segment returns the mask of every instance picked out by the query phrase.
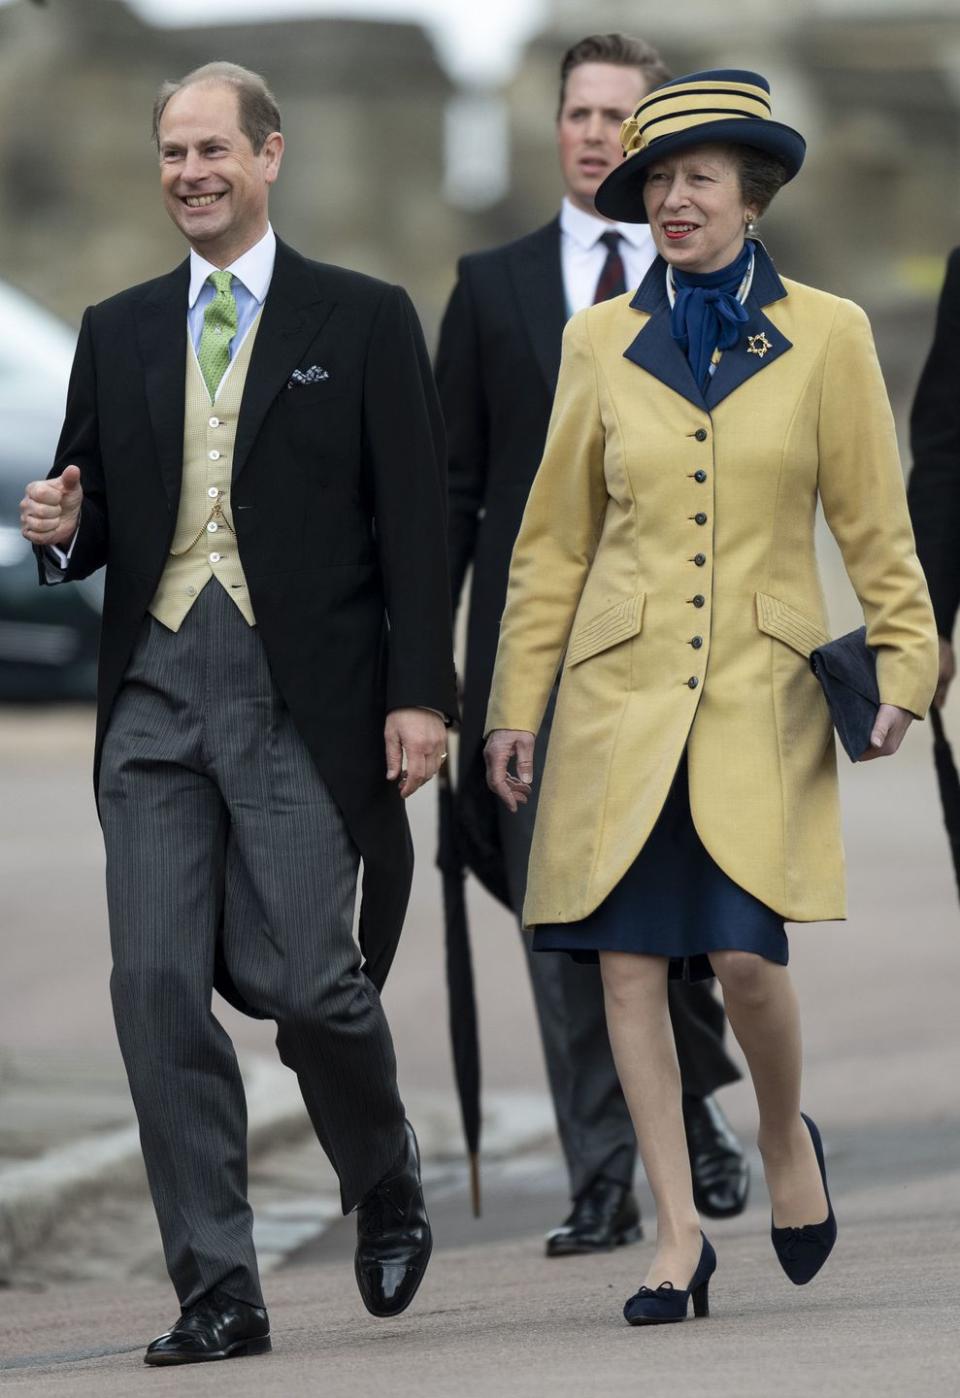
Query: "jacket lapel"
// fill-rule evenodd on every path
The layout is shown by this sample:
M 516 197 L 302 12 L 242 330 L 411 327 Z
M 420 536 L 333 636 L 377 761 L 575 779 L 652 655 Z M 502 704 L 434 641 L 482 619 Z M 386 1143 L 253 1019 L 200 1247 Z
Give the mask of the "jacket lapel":
M 762 308 L 788 295 L 763 245 L 756 241 L 753 283 L 745 304 L 749 319 L 743 327 L 737 344 L 723 352 L 716 370 L 706 390 L 706 403 L 711 410 L 721 401 L 754 376 L 792 348 L 792 343 L 766 316 Z
M 187 315 L 187 301 L 189 282 L 189 258 L 167 276 L 156 282 L 135 310 L 136 331 L 143 362 L 148 410 L 161 473 L 171 509 L 174 513 L 178 506 L 182 472 Z
M 274 269 L 252 353 L 238 419 L 232 476 L 235 482 L 243 469 L 267 411 L 289 379 L 292 372 L 334 308 L 334 301 L 323 296 L 315 272 L 306 261 L 278 239 Z
M 706 402 L 689 366 L 686 356 L 673 338 L 671 331 L 671 314 L 666 289 L 666 263 L 658 256 L 651 265 L 630 304 L 631 308 L 647 313 L 650 318 L 624 352 L 624 356 L 699 408 L 706 408 Z
M 656 258 L 631 303 L 631 307 L 649 314 L 650 318 L 623 355 L 697 406 L 709 410 L 792 347 L 792 343 L 764 314 L 763 307 L 785 297 L 787 293 L 765 249 L 756 241 L 754 277 L 745 305 L 749 318 L 736 345 L 724 352 L 704 394 L 694 380 L 687 358 L 671 335 L 670 308 L 666 290 L 666 265 L 661 257 Z
M 522 317 L 529 333 L 537 361 L 551 394 L 555 392 L 559 372 L 562 337 L 566 319 L 566 306 L 561 263 L 559 218 L 514 246 L 509 265 Z

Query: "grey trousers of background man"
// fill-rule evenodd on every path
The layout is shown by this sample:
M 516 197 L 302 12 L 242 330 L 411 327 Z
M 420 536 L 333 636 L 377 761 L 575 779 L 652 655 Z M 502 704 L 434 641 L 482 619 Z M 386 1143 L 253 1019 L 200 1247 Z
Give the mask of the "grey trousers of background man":
M 234 982 L 249 1003 L 277 1022 L 279 1057 L 296 1073 L 313 1126 L 339 1177 L 345 1209 L 353 1205 L 388 1172 L 404 1145 L 403 1120 L 391 1037 L 376 989 L 363 974 L 352 930 L 359 855 L 272 681 L 262 643 L 217 581 L 210 580 L 176 634 L 147 616 L 110 722 L 104 749 L 99 797 L 107 857 L 107 888 L 113 963 L 111 990 L 118 1036 L 140 1125 L 143 1152 L 170 1275 L 184 1308 L 215 1286 L 243 1302 L 262 1304 L 246 1191 L 246 1108 L 235 1052 L 211 1008 L 215 945 L 222 924 L 223 951 Z
M 598 1175 L 632 1186 L 636 1162 L 636 1137 L 614 1064 L 608 1036 L 599 966 L 579 964 L 564 952 L 532 952 L 532 935 L 522 933 L 531 979 L 557 1124 L 569 1174 L 571 1198 L 576 1198 Z M 707 984 L 671 982 L 668 994 L 684 1092 L 702 1098 L 741 1076 L 723 1046 L 724 1012 Z M 500 835 L 512 905 L 519 912 L 523 904 L 539 787 L 535 782 L 532 799 L 513 814 L 498 800 Z M 556 701 L 555 690 L 536 739 L 534 774 L 543 772 Z

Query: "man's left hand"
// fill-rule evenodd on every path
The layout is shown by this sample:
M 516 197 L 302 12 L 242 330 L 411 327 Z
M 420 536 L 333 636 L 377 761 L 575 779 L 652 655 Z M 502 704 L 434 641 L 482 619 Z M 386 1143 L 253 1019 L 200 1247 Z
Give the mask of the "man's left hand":
M 897 751 L 913 718 L 910 712 L 889 704 L 881 704 L 879 708 L 868 748 L 859 760 L 864 761 L 892 755 Z
M 387 765 L 387 781 L 400 780 L 399 790 L 402 797 L 406 799 L 437 774 L 446 756 L 446 727 L 442 718 L 429 710 L 417 708 L 406 708 L 392 711 L 388 714 L 385 727 L 385 742 Z

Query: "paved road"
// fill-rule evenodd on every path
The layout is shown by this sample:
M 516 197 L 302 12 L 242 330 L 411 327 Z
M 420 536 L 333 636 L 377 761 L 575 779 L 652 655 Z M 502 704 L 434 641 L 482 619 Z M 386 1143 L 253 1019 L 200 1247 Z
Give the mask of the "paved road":
M 6 1290 L 0 1310 L 0 1361 L 8 1390 L 39 1395 L 129 1395 L 159 1381 L 209 1392 L 343 1395 L 383 1391 L 403 1395 L 651 1394 L 772 1395 L 953 1395 L 959 1390 L 960 1228 L 957 989 L 960 984 L 960 920 L 937 812 L 925 731 L 917 728 L 898 762 L 844 770 L 852 916 L 848 923 L 795 930 L 791 956 L 806 1012 L 807 1105 L 824 1127 L 842 1238 L 830 1267 L 810 1288 L 797 1292 L 781 1277 L 770 1250 L 762 1188 L 745 1218 L 713 1229 L 720 1256 L 711 1320 L 656 1332 L 632 1331 L 619 1320 L 619 1305 L 641 1275 L 645 1246 L 582 1262 L 546 1262 L 541 1234 L 562 1212 L 562 1172 L 554 1148 L 486 1167 L 486 1216 L 477 1224 L 466 1215 L 462 1176 L 445 1166 L 431 1171 L 430 1196 L 439 1247 L 420 1296 L 406 1318 L 378 1323 L 363 1313 L 351 1277 L 352 1223 L 336 1221 L 268 1277 L 276 1349 L 272 1358 L 160 1378 L 140 1366 L 142 1343 L 172 1318 L 170 1291 L 145 1266 L 128 1274 L 120 1246 L 98 1282 Z M 100 853 L 86 785 L 89 717 L 56 715 L 0 724 L 0 853 L 6 948 L 0 1003 L 1 1045 L 44 1052 L 105 1052 L 111 1043 L 106 997 Z M 449 1089 L 434 874 L 422 856 L 411 924 L 387 996 L 406 1080 L 420 1088 Z M 478 897 L 473 900 L 489 1086 L 543 1089 L 519 947 L 507 919 Z M 753 1120 L 748 1089 L 740 1085 L 724 1094 L 734 1123 L 749 1138 Z M 432 802 L 420 796 L 412 809 L 421 856 L 429 850 Z M 246 1047 L 268 1048 L 270 1032 L 230 1020 Z

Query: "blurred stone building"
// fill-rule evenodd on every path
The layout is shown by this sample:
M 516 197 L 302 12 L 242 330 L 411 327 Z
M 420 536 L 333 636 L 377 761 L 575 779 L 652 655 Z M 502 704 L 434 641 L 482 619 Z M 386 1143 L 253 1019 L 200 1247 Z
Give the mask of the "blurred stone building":
M 960 238 L 960 9 L 958 0 L 695 0 L 672 6 L 651 0 L 550 0 L 546 23 L 503 88 L 474 94 L 506 133 L 506 192 L 493 203 L 447 198 L 449 159 L 481 159 L 466 124 L 451 152 L 444 128 L 458 94 L 427 34 L 418 25 L 329 18 L 175 28 L 152 28 L 121 0 L 16 0 L 0 9 L 0 274 L 75 322 L 85 304 L 175 263 L 183 249 L 159 204 L 148 117 L 156 84 L 212 58 L 228 58 L 265 72 L 280 97 L 289 149 L 272 208 L 279 232 L 310 255 L 369 271 L 410 287 L 432 341 L 460 253 L 514 236 L 550 218 L 559 200 L 553 134 L 558 56 L 586 30 L 626 29 L 656 41 L 675 71 L 719 65 L 757 67 L 773 79 L 776 115 L 807 133 L 811 151 L 802 177 L 777 200 L 762 230 L 781 267 L 790 274 L 851 296 L 871 311 L 900 417 L 919 369 L 945 254 Z

